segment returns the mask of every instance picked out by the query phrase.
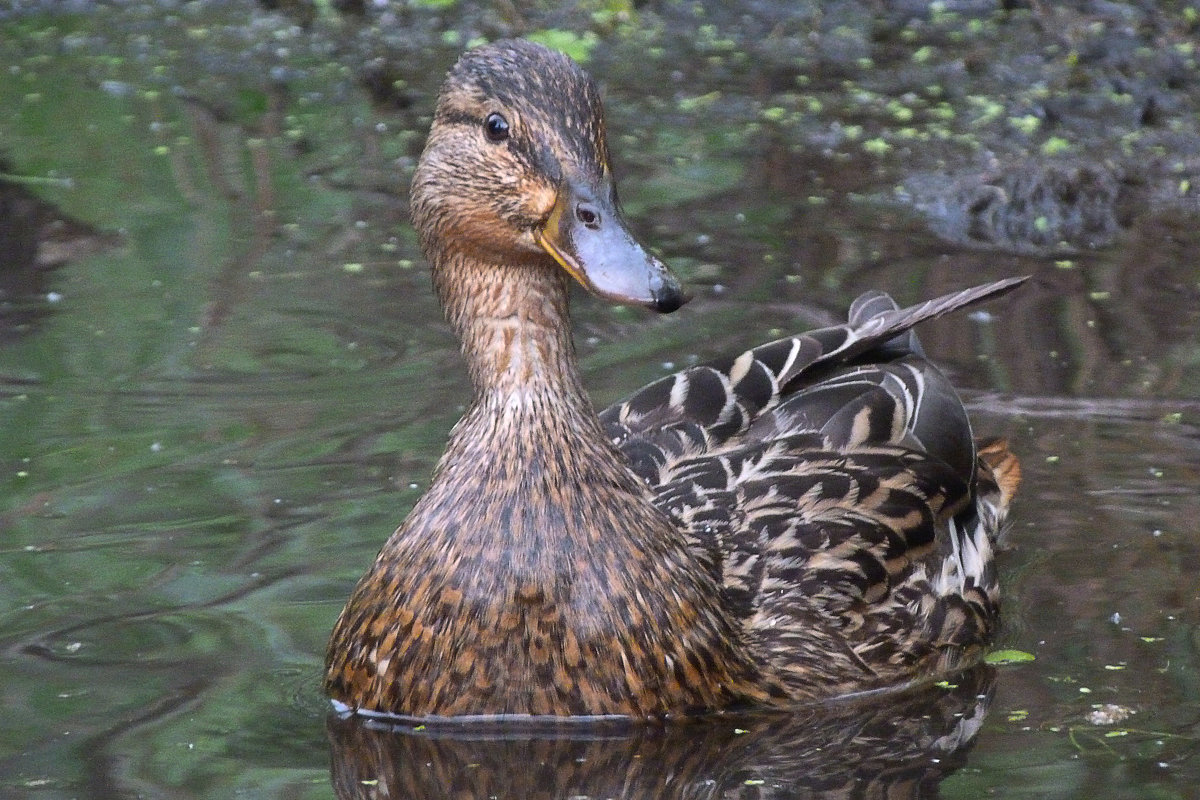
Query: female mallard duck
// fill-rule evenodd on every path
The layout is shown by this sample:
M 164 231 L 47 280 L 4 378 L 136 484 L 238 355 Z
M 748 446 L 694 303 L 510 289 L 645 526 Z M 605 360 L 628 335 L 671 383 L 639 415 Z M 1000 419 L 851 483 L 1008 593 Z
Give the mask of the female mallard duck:
M 867 293 L 853 302 L 848 323 L 765 344 L 729 360 L 667 376 L 597 416 L 581 383 L 567 318 L 570 277 L 602 297 L 671 312 L 686 302 L 676 278 L 629 235 L 618 209 L 597 88 L 571 59 L 530 42 L 506 41 L 470 51 L 449 71 L 412 187 L 412 211 L 448 320 L 461 341 L 476 397 L 452 433 L 429 488 L 362 578 L 337 622 L 328 649 L 325 686 L 340 708 L 417 717 L 493 715 L 618 715 L 645 718 L 753 704 L 777 705 L 905 684 L 950 671 L 977 658 L 998 624 L 997 589 L 990 539 L 1003 523 L 1020 473 L 1003 442 L 976 446 L 965 410 L 945 377 L 925 357 L 910 327 L 926 319 L 1011 290 L 1020 280 L 1000 281 L 901 310 L 883 293 Z

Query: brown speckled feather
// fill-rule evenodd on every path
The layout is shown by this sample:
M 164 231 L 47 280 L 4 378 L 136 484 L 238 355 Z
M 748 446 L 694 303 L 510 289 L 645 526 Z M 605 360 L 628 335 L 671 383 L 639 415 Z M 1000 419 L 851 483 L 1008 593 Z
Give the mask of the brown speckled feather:
M 994 571 L 988 554 L 965 560 L 958 550 L 991 550 L 978 519 L 980 502 L 992 509 L 987 530 L 998 531 L 1008 500 L 993 490 L 975 497 L 977 459 L 969 421 L 948 380 L 925 359 L 910 325 L 1006 292 L 1022 282 L 1009 280 L 974 288 L 901 310 L 884 293 L 865 294 L 853 304 L 849 323 L 771 342 L 723 363 L 694 367 L 664 378 L 601 413 L 608 435 L 627 457 L 659 507 L 672 516 L 713 563 L 727 600 L 752 639 L 774 659 L 796 695 L 816 696 L 897 681 L 924 671 L 942 671 L 973 657 L 994 630 L 998 609 Z M 961 582 L 941 573 L 957 557 Z M 957 546 L 937 546 L 940 540 L 957 540 Z
M 527 42 L 501 42 L 466 53 L 447 77 L 412 187 L 412 211 L 448 321 L 461 341 L 475 399 L 453 431 L 428 489 L 355 588 L 329 640 L 325 687 L 348 710 L 414 717 L 568 715 L 654 717 L 748 705 L 777 705 L 916 681 L 969 662 L 990 639 L 996 623 L 996 591 L 990 539 L 1003 524 L 1020 472 L 1002 442 L 976 448 L 964 409 L 946 379 L 926 360 L 910 328 L 921 321 L 1009 291 L 1020 281 L 1000 281 L 901 310 L 883 293 L 864 294 L 851 308 L 849 323 L 779 340 L 717 365 L 693 368 L 653 384 L 598 417 L 581 383 L 566 310 L 571 276 L 602 296 L 671 312 L 684 301 L 674 277 L 635 243 L 623 224 L 608 163 L 598 91 L 568 58 Z

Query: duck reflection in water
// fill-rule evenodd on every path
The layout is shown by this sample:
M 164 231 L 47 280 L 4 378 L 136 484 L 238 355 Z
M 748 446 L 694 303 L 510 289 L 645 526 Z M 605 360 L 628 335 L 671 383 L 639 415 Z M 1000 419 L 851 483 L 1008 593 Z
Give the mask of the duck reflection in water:
M 487 727 L 394 725 L 355 717 L 329 717 L 333 785 L 339 800 L 393 798 L 522 799 L 606 798 L 703 800 L 719 798 L 875 798 L 897 800 L 937 797 L 939 783 L 962 765 L 990 706 L 995 670 L 981 666 L 924 689 L 810 706 L 784 713 L 730 714 L 665 726 L 628 725 L 624 730 L 568 723 L 524 731 Z

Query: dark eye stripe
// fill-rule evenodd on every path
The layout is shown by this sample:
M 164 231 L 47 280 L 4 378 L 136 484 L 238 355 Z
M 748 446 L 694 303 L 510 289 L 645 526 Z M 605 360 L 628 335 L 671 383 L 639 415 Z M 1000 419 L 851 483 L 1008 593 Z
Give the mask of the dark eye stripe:
M 553 152 L 544 144 L 513 135 L 510 128 L 510 135 L 506 142 L 509 151 L 526 167 L 542 173 L 552 180 L 559 180 L 559 171 Z M 436 118 L 440 124 L 454 126 L 460 125 L 478 129 L 482 126 L 478 116 L 464 111 L 451 110 L 442 112 Z
M 511 138 L 511 134 L 508 121 L 503 115 L 493 112 L 485 117 L 483 125 L 485 132 L 492 141 L 504 141 Z M 437 120 L 443 124 L 452 125 L 464 125 L 477 128 L 480 124 L 478 117 L 467 112 L 461 111 L 445 111 L 438 115 Z M 503 126 L 506 135 L 498 139 L 494 138 L 488 130 L 488 126 L 494 118 L 498 119 Z
M 478 117 L 466 112 L 452 111 L 442 113 L 438 116 L 438 120 L 444 124 L 455 125 L 467 125 L 474 126 L 479 124 Z

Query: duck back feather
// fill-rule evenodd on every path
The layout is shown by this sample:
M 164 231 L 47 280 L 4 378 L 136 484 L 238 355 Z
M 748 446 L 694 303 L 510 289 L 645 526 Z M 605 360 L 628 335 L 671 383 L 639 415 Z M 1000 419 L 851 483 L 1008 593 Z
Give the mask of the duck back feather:
M 894 682 L 906 675 L 940 673 L 972 658 L 989 641 L 999 618 L 991 538 L 1002 526 L 1019 471 L 1003 443 L 989 442 L 982 460 L 965 409 L 947 378 L 925 358 L 912 325 L 1011 291 L 1025 279 L 1010 279 L 976 287 L 902 309 L 882 291 L 863 294 L 852 305 L 847 323 L 776 340 L 714 364 L 693 367 L 657 381 L 600 414 L 605 429 L 658 506 L 686 531 L 694 549 L 701 552 L 749 637 L 779 669 L 797 696 L 820 696 Z M 1005 493 L 992 466 L 1011 461 Z

